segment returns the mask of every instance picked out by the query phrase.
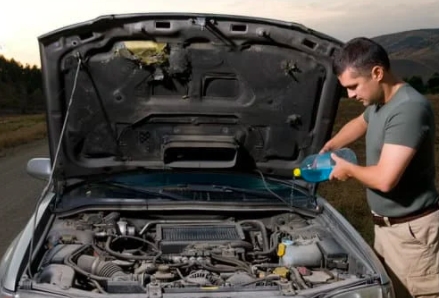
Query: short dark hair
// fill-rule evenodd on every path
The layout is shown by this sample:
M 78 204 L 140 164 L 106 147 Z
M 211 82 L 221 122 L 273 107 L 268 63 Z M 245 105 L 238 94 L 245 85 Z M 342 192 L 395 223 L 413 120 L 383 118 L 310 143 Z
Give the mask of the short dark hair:
M 333 71 L 338 76 L 344 72 L 349 66 L 362 74 L 369 73 L 374 66 L 381 66 L 386 70 L 390 70 L 390 63 L 388 55 L 385 49 L 378 43 L 370 39 L 363 37 L 359 37 L 351 40 L 344 44 L 343 48 L 336 55 L 333 62 Z

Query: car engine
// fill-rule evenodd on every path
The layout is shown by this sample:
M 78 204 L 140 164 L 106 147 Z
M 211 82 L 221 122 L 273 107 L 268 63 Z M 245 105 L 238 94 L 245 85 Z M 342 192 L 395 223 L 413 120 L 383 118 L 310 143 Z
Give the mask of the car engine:
M 239 218 L 190 219 L 186 217 L 150 218 L 137 218 L 118 212 L 94 212 L 56 219 L 46 238 L 43 255 L 33 282 L 39 284 L 49 284 L 63 290 L 73 289 L 106 293 L 157 293 L 178 291 L 190 288 L 217 289 L 234 287 L 279 288 L 286 294 L 327 284 L 353 277 L 355 272 L 349 265 L 351 257 L 337 242 L 331 233 L 321 224 L 312 219 L 306 219 L 294 213 L 283 213 L 257 219 Z

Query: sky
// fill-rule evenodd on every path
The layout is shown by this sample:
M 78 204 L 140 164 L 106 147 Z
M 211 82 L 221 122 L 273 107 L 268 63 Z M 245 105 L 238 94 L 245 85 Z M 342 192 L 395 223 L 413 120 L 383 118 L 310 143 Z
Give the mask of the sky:
M 38 42 L 38 36 L 62 27 L 72 24 L 90 20 L 102 15 L 124 13 L 161 12 L 192 12 L 221 13 L 262 17 L 296 22 L 344 41 L 354 37 L 361 36 L 372 37 L 384 34 L 416 29 L 431 28 L 439 28 L 439 0 L 433 0 L 319 0 L 218 0 L 214 1 L 202 0 L 77 0 L 68 2 L 64 0 L 6 0 L 0 11 L 0 54 L 8 58 L 13 58 L 23 64 L 40 65 Z

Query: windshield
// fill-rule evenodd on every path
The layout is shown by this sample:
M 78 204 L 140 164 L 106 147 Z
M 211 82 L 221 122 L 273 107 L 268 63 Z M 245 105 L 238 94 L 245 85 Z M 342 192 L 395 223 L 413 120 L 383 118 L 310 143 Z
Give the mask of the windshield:
M 104 179 L 89 181 L 73 187 L 67 191 L 64 197 L 85 197 L 89 199 L 115 198 L 126 199 L 138 199 L 152 201 L 172 202 L 179 201 L 189 202 L 194 201 L 231 202 L 272 202 L 296 205 L 310 201 L 305 191 L 301 190 L 290 181 L 284 180 L 276 180 L 259 175 L 220 173 L 192 172 L 157 172 L 151 173 L 135 172 L 109 176 Z

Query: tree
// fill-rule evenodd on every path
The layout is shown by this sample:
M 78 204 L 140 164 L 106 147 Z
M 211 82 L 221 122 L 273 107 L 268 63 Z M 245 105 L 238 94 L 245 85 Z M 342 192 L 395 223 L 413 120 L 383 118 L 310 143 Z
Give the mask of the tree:
M 43 111 L 44 105 L 44 101 L 42 89 L 42 81 L 41 70 L 35 66 L 28 65 L 24 66 L 13 59 L 9 60 L 0 54 L 0 108 L 18 113 L 39 112 Z
M 427 84 L 428 92 L 434 94 L 439 93 L 439 73 L 435 72 L 432 76 L 427 82 Z
M 404 80 L 419 92 L 421 93 L 425 93 L 426 91 L 426 87 L 421 77 L 419 76 L 413 76 L 409 78 L 405 78 Z

